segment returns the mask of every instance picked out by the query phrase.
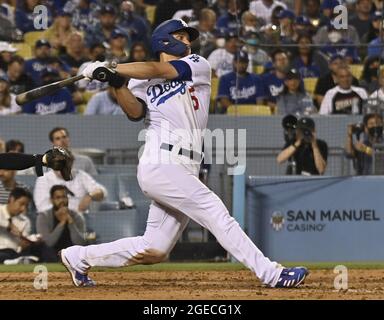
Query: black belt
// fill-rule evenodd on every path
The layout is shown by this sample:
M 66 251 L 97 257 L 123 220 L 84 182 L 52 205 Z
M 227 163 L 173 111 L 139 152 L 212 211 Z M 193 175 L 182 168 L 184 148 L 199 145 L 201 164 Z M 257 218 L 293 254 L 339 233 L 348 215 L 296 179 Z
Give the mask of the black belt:
M 193 160 L 200 162 L 201 162 L 203 157 L 202 156 L 201 154 L 192 150 L 188 150 L 183 148 L 180 148 L 178 152 L 179 155 L 182 155 L 188 157 Z M 170 144 L 164 143 L 162 143 L 160 147 L 160 149 L 166 150 L 168 151 L 172 151 L 174 147 L 175 146 Z

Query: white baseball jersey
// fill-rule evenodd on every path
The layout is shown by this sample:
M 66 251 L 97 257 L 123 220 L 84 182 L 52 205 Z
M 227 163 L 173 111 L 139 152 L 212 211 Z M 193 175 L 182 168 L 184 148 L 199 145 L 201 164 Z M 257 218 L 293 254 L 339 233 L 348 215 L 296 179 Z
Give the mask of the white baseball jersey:
M 185 61 L 191 70 L 186 70 L 187 76 L 183 76 L 184 79 L 166 80 L 162 79 L 138 80 L 134 79 L 130 80 L 128 87 L 135 96 L 143 100 L 147 105 L 147 112 L 145 121 L 146 127 L 149 131 L 153 131 L 159 139 L 153 146 L 154 149 L 157 144 L 166 143 L 178 146 L 201 154 L 202 148 L 203 131 L 206 127 L 208 118 L 210 97 L 211 75 L 211 69 L 208 61 L 204 58 L 195 54 L 191 54 L 177 61 Z M 147 144 L 149 139 L 147 134 Z

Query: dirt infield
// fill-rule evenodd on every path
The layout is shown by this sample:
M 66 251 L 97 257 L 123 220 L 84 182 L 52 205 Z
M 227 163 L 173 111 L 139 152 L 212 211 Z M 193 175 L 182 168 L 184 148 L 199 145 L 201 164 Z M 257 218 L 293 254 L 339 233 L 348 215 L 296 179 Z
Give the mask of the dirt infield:
M 36 274 L 27 272 L 0 272 L 0 299 L 58 299 L 62 300 L 77 299 L 127 299 L 131 300 L 142 299 L 156 300 L 161 299 L 171 300 L 182 299 L 189 300 L 198 299 L 233 300 L 242 299 L 246 300 L 273 299 L 384 299 L 384 270 L 349 270 L 349 289 L 341 292 L 335 291 L 333 285 L 335 275 L 332 270 L 313 270 L 303 287 L 299 289 L 273 289 L 262 286 L 248 270 L 229 271 L 186 271 L 106 272 L 96 272 L 91 275 L 97 282 L 99 286 L 92 288 L 76 288 L 72 286 L 68 274 L 64 272 L 50 272 L 48 279 L 48 291 L 39 291 L 33 288 L 33 282 Z

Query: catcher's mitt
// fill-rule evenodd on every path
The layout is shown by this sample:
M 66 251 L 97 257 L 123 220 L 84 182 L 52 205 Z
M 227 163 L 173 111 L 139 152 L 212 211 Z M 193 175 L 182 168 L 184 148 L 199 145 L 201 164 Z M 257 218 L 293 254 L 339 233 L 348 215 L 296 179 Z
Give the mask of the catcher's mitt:
M 66 182 L 72 179 L 71 171 L 74 158 L 70 152 L 64 148 L 56 146 L 49 150 L 45 153 L 46 157 L 46 166 L 61 173 L 62 177 Z

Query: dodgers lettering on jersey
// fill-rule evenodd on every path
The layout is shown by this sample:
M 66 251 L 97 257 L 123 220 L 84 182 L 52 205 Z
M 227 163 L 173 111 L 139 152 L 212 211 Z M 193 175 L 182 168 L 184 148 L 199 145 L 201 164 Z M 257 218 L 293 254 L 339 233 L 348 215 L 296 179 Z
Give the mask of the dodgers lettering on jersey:
M 178 144 L 189 150 L 201 152 L 202 146 L 202 131 L 207 127 L 210 97 L 211 75 L 211 68 L 206 59 L 200 56 L 194 54 L 178 59 L 187 63 L 191 70 L 191 80 L 176 79 L 172 80 L 159 79 L 141 80 L 131 79 L 129 83 L 128 87 L 135 96 L 145 101 L 147 105 L 147 112 L 145 121 L 146 129 L 155 131 L 162 143 Z

